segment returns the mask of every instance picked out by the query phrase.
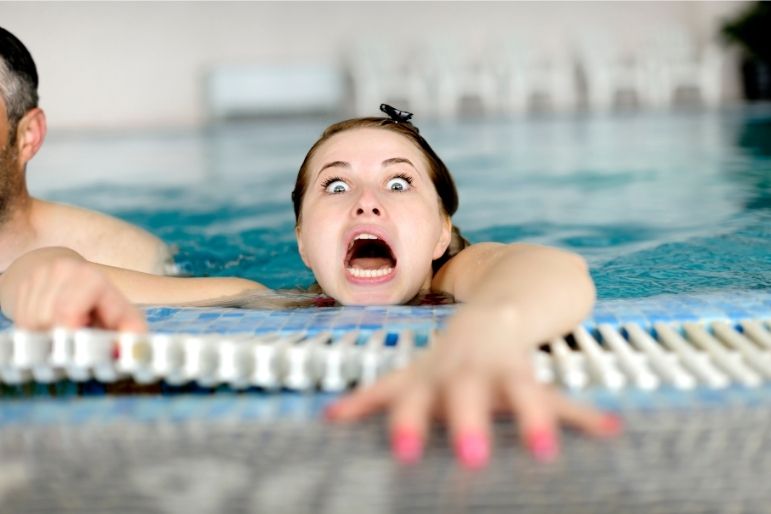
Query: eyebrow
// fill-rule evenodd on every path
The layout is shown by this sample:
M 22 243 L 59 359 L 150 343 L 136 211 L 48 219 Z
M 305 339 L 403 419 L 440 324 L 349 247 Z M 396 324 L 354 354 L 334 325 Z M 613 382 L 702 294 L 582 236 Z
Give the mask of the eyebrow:
M 401 157 L 395 157 L 384 160 L 381 164 L 382 168 L 396 164 L 408 164 L 416 169 L 413 163 L 408 159 Z M 341 167 L 342 168 L 350 169 L 351 167 L 350 163 L 343 161 L 333 161 L 322 166 L 319 170 L 317 174 L 317 179 L 323 171 L 329 168 Z
M 382 166 L 384 167 L 396 164 L 408 164 L 414 168 L 415 168 L 414 164 L 408 159 L 400 157 L 397 157 L 393 158 L 387 159 L 382 162 Z
M 321 167 L 317 174 L 317 177 L 326 169 L 334 167 L 338 167 L 349 168 L 351 167 L 350 163 L 343 161 L 335 161 L 328 163 Z

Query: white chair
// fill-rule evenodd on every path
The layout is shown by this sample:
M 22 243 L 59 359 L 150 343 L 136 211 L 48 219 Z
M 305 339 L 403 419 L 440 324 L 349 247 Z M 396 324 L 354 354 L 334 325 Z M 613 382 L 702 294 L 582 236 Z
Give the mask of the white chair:
M 545 97 L 552 109 L 559 111 L 573 110 L 577 105 L 577 88 L 574 61 L 566 46 L 558 42 L 550 45 L 526 43 L 524 38 L 510 37 L 490 49 L 489 54 L 494 62 L 494 67 L 502 85 L 501 107 L 507 114 L 516 114 L 527 111 L 536 97 Z
M 711 44 L 698 49 L 693 38 L 684 27 L 671 25 L 661 27 L 655 31 L 644 48 L 643 58 L 646 65 L 652 102 L 655 107 L 671 107 L 676 103 L 678 92 L 684 89 L 694 89 L 704 104 L 713 107 L 720 104 L 722 97 L 722 57 L 717 47 Z
M 591 109 L 601 111 L 609 110 L 615 107 L 617 98 L 623 94 L 633 95 L 639 104 L 649 103 L 650 91 L 646 75 L 646 70 L 641 61 L 632 53 L 623 51 L 610 35 L 594 31 L 590 33 L 580 34 L 577 39 L 577 52 L 580 68 L 584 78 L 587 105 Z
M 498 87 L 492 71 L 482 52 L 475 51 L 473 47 L 453 39 L 445 39 L 437 41 L 424 43 L 419 56 L 417 70 L 422 76 L 431 95 L 432 114 L 437 118 L 454 119 L 460 114 L 461 102 L 465 99 L 477 99 L 485 114 L 489 115 L 495 112 L 498 105 Z

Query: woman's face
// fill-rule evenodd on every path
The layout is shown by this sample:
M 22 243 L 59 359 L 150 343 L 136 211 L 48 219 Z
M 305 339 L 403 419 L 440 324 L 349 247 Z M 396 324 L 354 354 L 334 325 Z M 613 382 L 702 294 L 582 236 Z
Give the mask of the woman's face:
M 320 146 L 312 157 L 307 168 L 307 190 L 302 204 L 300 222 L 297 228 L 298 247 L 303 261 L 311 269 L 324 292 L 343 304 L 399 304 L 409 301 L 422 289 L 430 286 L 432 261 L 443 254 L 450 241 L 451 227 L 449 218 L 441 212 L 439 199 L 430 177 L 424 156 L 416 145 L 403 136 L 385 129 L 358 128 L 336 134 Z

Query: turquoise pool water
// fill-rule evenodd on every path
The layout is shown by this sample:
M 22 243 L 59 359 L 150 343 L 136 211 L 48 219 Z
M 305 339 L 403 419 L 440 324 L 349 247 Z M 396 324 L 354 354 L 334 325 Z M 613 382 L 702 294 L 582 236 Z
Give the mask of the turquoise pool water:
M 529 241 L 559 246 L 579 252 L 589 260 L 600 298 L 634 298 L 670 293 L 771 289 L 771 109 L 756 109 L 713 113 L 642 114 L 531 118 L 513 121 L 489 120 L 450 124 L 422 123 L 418 114 L 415 123 L 454 172 L 462 203 L 455 221 L 471 241 Z M 223 126 L 188 132 L 88 134 L 52 132 L 41 154 L 32 162 L 28 173 L 33 194 L 103 210 L 145 227 L 180 249 L 176 259 L 183 272 L 198 275 L 241 275 L 277 288 L 305 286 L 313 279 L 297 257 L 289 195 L 300 161 L 328 121 L 324 120 L 293 120 Z

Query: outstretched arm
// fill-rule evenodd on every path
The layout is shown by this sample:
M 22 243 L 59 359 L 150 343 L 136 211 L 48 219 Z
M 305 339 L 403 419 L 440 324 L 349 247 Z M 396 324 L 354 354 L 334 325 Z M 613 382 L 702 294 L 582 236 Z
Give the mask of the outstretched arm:
M 0 305 L 4 314 L 26 328 L 45 329 L 60 324 L 71 326 L 97 325 L 112 329 L 131 330 L 144 329 L 145 325 L 138 310 L 130 303 L 177 304 L 237 294 L 246 290 L 265 287 L 255 282 L 236 278 L 189 278 L 160 276 L 91 263 L 75 252 L 66 248 L 53 247 L 32 251 L 17 259 L 0 278 Z
M 389 408 L 393 451 L 399 459 L 409 461 L 419 457 L 431 416 L 440 415 L 447 420 L 458 458 L 469 467 L 483 466 L 489 457 L 490 419 L 493 412 L 503 410 L 516 413 L 522 439 L 537 459 L 549 460 L 558 452 L 556 424 L 561 421 L 597 435 L 608 435 L 619 430 L 618 420 L 570 402 L 555 390 L 543 386 L 536 381 L 532 369 L 532 350 L 539 344 L 569 332 L 590 312 L 594 299 L 594 287 L 583 259 L 570 253 L 540 246 L 486 243 L 469 247 L 453 258 L 438 272 L 433 281 L 434 288 L 451 293 L 463 301 L 436 342 L 423 357 L 409 367 L 386 377 L 370 388 L 358 391 L 330 408 L 330 418 L 342 420 L 355 419 L 381 408 Z
M 590 312 L 595 299 L 595 288 L 583 258 L 570 252 L 544 246 L 525 244 L 480 243 L 466 248 L 439 270 L 432 283 L 432 288 L 453 294 L 467 309 L 482 310 L 498 318 L 501 328 L 515 330 L 518 335 L 518 343 L 532 347 L 564 334 L 575 328 Z

